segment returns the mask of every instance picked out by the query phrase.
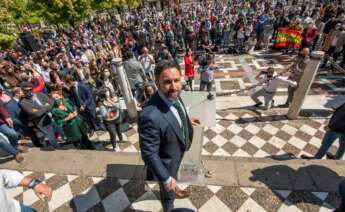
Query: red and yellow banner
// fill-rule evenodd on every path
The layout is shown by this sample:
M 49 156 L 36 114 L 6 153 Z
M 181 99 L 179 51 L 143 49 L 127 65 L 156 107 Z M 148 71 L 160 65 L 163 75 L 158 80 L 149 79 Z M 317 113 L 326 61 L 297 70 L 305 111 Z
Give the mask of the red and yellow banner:
M 302 31 L 299 31 L 296 29 L 291 28 L 287 27 L 282 27 L 278 29 L 278 31 L 275 46 L 278 48 L 283 48 L 287 47 L 294 48 L 299 48 L 301 47 L 302 37 Z

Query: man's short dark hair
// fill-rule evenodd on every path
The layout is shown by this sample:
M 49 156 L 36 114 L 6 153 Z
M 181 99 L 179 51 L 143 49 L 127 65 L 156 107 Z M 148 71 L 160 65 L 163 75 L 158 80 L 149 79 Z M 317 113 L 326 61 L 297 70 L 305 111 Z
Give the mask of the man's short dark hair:
M 161 73 L 165 70 L 169 68 L 176 68 L 181 74 L 181 69 L 179 65 L 173 60 L 163 60 L 158 63 L 157 64 L 154 71 L 155 78 L 158 79 Z

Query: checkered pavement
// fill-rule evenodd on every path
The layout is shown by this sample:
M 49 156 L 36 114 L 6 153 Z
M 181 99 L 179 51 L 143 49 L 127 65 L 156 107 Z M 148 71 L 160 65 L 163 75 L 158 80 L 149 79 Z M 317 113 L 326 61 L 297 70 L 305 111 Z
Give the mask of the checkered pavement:
M 302 154 L 310 155 L 314 155 L 320 147 L 323 136 L 325 132 L 324 127 L 329 118 L 323 115 L 314 114 L 301 120 L 288 120 L 284 114 L 276 111 L 265 111 L 260 114 L 255 111 L 245 110 L 239 110 L 237 111 L 217 111 L 217 117 L 216 126 L 204 129 L 204 134 L 202 155 L 207 156 L 219 156 L 230 157 L 228 156 L 259 158 L 267 157 L 287 153 L 291 153 L 298 157 Z M 124 143 L 119 143 L 119 151 L 124 152 L 139 152 L 139 148 L 137 126 L 133 125 L 128 131 L 124 132 Z M 112 148 L 109 142 L 109 136 L 107 132 L 103 132 L 91 139 L 97 143 L 97 149 L 102 150 L 106 149 L 111 150 Z M 339 145 L 336 141 L 335 144 L 331 147 L 330 152 L 335 153 Z
M 38 199 L 32 189 L 24 189 L 20 187 L 7 190 L 10 196 L 25 204 L 30 206 L 39 211 L 69 212 L 70 211 L 88 211 L 92 212 L 99 211 L 119 212 L 124 211 L 149 211 L 147 212 L 161 211 L 161 205 L 159 201 L 159 189 L 158 184 L 140 181 L 133 181 L 121 179 L 68 175 L 60 175 L 52 173 L 41 173 L 26 171 L 22 173 L 26 176 L 38 178 L 53 188 L 53 196 L 51 202 L 44 202 Z M 185 199 L 180 199 L 175 201 L 175 208 L 190 208 L 202 212 L 228 212 L 232 211 L 255 212 L 269 212 L 273 211 L 284 212 L 300 212 L 305 211 L 312 212 L 321 211 L 319 212 L 331 211 L 339 205 L 340 200 L 336 193 L 281 190 L 272 190 L 265 188 L 235 187 L 211 185 L 199 186 L 194 186 L 186 184 L 178 184 L 181 188 L 190 191 L 191 195 Z
M 278 155 L 286 153 L 291 153 L 298 157 L 302 154 L 314 155 L 320 146 L 324 133 L 324 126 L 327 122 L 327 118 L 320 118 L 312 117 L 301 120 L 288 120 L 285 115 L 277 112 L 265 112 L 259 115 L 253 111 L 241 111 L 237 112 L 217 112 L 217 126 L 205 129 L 204 136 L 203 155 L 224 156 L 251 157 L 264 157 Z M 337 143 L 331 149 L 332 152 L 336 151 Z
M 213 91 L 219 94 L 226 92 L 231 92 L 250 87 L 256 84 L 255 76 L 262 70 L 266 70 L 269 66 L 274 68 L 278 73 L 284 70 L 292 61 L 290 57 L 286 55 L 272 55 L 268 57 L 245 55 L 242 57 L 234 57 L 230 55 L 217 54 L 215 58 L 215 62 L 219 69 L 214 72 L 215 81 L 213 85 Z M 331 94 L 344 94 L 345 92 L 344 88 L 345 84 L 343 80 L 343 73 L 337 74 L 332 74 L 326 70 L 320 70 L 318 73 L 310 91 L 308 95 Z M 287 87 L 284 85 L 280 85 L 276 94 L 277 95 L 287 95 Z M 195 74 L 195 82 L 193 87 L 194 91 L 199 89 L 200 81 L 200 77 L 198 73 Z M 231 95 L 234 96 L 249 96 L 251 91 Z M 181 63 L 181 67 L 183 68 L 185 64 Z

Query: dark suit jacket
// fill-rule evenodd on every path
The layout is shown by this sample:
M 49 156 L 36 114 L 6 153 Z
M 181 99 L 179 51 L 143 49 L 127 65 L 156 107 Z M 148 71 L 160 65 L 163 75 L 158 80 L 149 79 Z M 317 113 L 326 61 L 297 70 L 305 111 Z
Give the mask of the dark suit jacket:
M 92 91 L 90 87 L 88 85 L 81 83 L 78 82 L 78 94 L 76 91 L 75 87 L 72 88 L 70 92 L 70 97 L 69 97 L 75 105 L 79 108 L 83 105 L 85 106 L 87 111 L 91 112 L 95 112 L 96 110 L 96 106 L 92 95 Z
M 20 104 L 22 108 L 31 118 L 34 124 L 39 128 L 40 128 L 47 125 L 51 123 L 52 121 L 51 117 L 48 114 L 51 110 L 54 104 L 54 101 L 44 94 L 40 93 L 36 94 L 35 94 L 42 104 L 43 106 L 40 105 L 33 100 L 32 99 L 24 98 L 20 101 Z M 34 109 L 36 110 L 34 113 Z
M 138 127 L 139 131 L 139 138 L 141 153 L 143 159 L 147 167 L 147 176 L 148 180 L 157 180 L 160 182 L 166 181 L 170 176 L 176 179 L 178 170 L 183 157 L 186 146 L 183 140 L 183 133 L 176 118 L 163 99 L 159 96 L 158 92 L 156 92 L 140 114 Z M 188 124 L 190 135 L 190 139 L 192 142 L 193 134 L 193 129 L 189 120 Z M 189 117 L 187 117 L 188 121 Z

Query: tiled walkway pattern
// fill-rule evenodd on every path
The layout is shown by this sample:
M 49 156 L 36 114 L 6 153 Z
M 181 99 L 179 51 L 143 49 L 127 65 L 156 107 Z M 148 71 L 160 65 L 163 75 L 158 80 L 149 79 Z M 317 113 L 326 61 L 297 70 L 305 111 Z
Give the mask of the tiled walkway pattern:
M 253 80 L 249 80 L 250 78 L 254 79 L 256 75 L 262 71 L 266 70 L 269 66 L 274 68 L 278 73 L 284 70 L 291 62 L 291 58 L 285 55 L 270 56 L 269 59 L 262 57 L 256 57 L 247 55 L 242 59 L 238 57 L 235 58 L 229 55 L 216 55 L 215 62 L 219 69 L 215 73 L 215 82 L 212 88 L 219 94 L 226 92 L 230 92 L 250 87 L 254 85 Z M 345 92 L 344 88 L 345 84 L 343 80 L 343 74 L 330 74 L 328 70 L 319 71 L 309 95 L 330 94 L 344 94 Z M 287 91 L 287 85 L 280 85 L 276 95 L 286 95 Z M 194 89 L 198 91 L 200 82 L 199 74 L 196 71 Z M 249 96 L 251 91 L 243 92 L 234 95 L 232 96 Z M 181 66 L 183 69 L 184 65 L 182 62 Z
M 31 189 L 27 190 L 22 188 L 9 189 L 8 191 L 11 196 L 27 205 L 31 206 L 40 212 L 49 211 L 61 212 L 80 211 L 100 212 L 103 211 L 113 212 L 130 211 L 145 211 L 150 212 L 161 211 L 161 206 L 159 200 L 159 187 L 154 183 L 138 182 L 119 179 L 68 175 L 58 175 L 50 173 L 40 173 L 24 172 L 24 175 L 38 178 L 42 180 L 53 188 L 53 197 L 51 201 L 47 203 L 39 200 Z M 339 202 L 339 198 L 336 193 L 281 190 L 273 190 L 262 188 L 245 188 L 207 185 L 205 186 L 193 186 L 182 184 L 180 188 L 189 190 L 192 195 L 188 198 L 175 201 L 175 208 L 191 208 L 201 212 L 228 212 L 232 211 L 251 212 L 303 212 L 328 212 L 338 206 Z
M 252 157 L 259 158 L 283 154 L 286 153 L 291 153 L 298 157 L 302 154 L 314 155 L 320 146 L 324 133 L 324 127 L 328 121 L 327 117 L 311 116 L 301 120 L 287 120 L 286 116 L 277 112 L 268 111 L 261 114 L 248 110 L 243 110 L 235 112 L 225 111 L 217 112 L 217 123 L 215 127 L 205 128 L 204 134 L 202 155 L 223 156 Z M 120 143 L 119 146 L 122 152 L 138 152 L 139 148 L 137 126 L 133 125 L 129 130 L 124 133 L 124 137 L 125 143 Z M 98 150 L 111 149 L 111 145 L 107 142 L 102 141 L 109 141 L 109 137 L 108 133 L 104 132 L 97 137 L 93 137 L 94 140 L 101 141 L 97 146 Z M 335 142 L 330 151 L 334 154 L 339 143 Z

